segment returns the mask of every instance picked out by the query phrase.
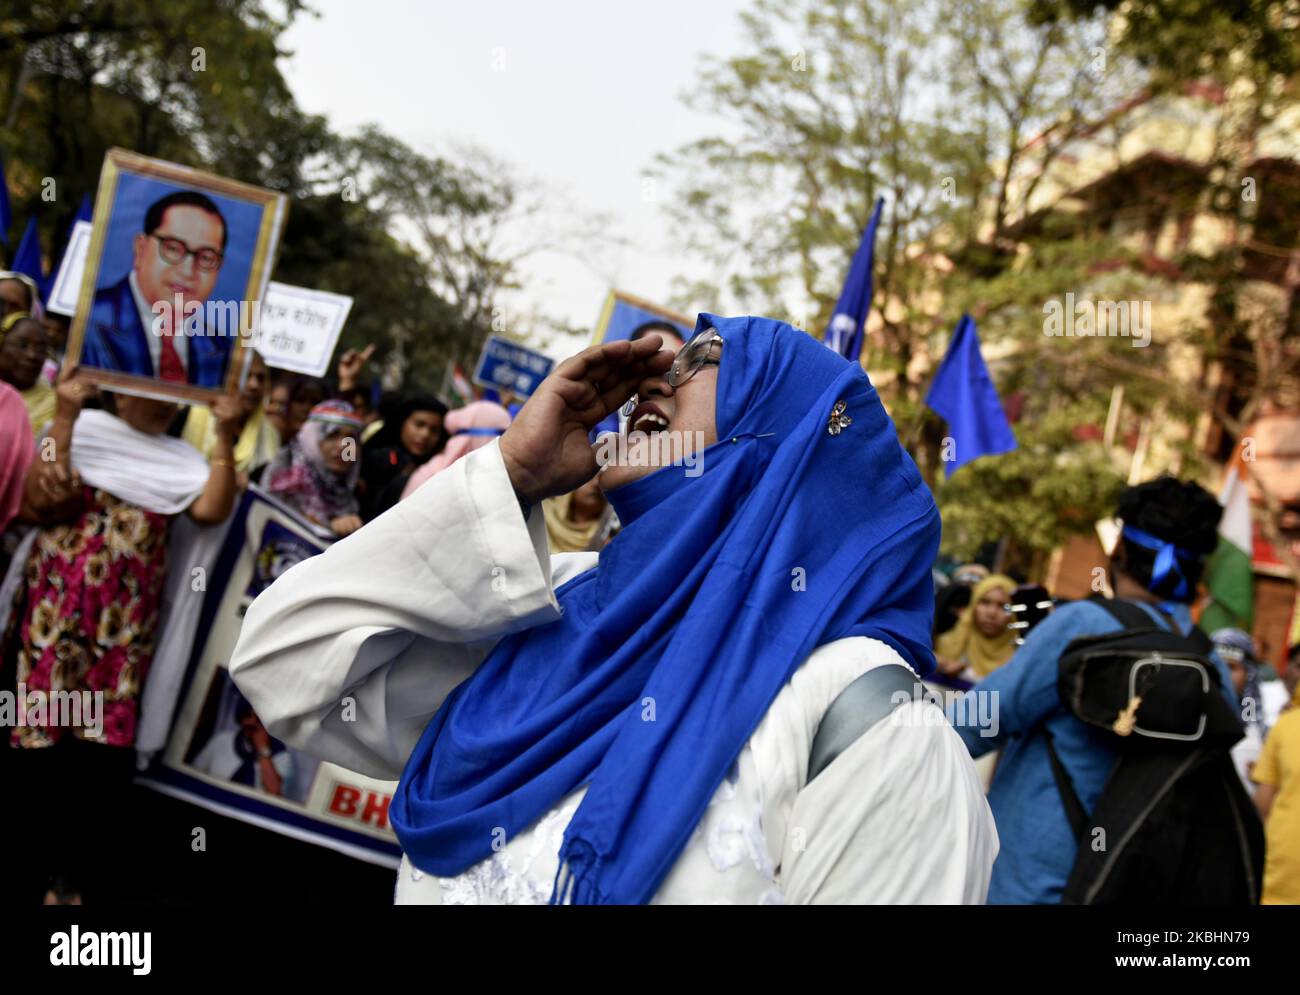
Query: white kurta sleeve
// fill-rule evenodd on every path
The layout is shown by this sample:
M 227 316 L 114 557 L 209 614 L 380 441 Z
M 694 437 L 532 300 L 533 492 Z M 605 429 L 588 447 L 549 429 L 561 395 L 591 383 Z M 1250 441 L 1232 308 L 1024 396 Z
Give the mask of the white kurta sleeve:
M 369 776 L 396 779 L 429 719 L 454 687 L 469 676 L 501 637 L 560 617 L 553 586 L 596 564 L 596 554 L 564 554 L 554 558 L 554 578 L 542 511 L 535 507 L 526 526 L 499 452 L 498 440 L 462 458 L 377 519 L 320 554 L 293 567 L 257 598 L 246 615 L 229 669 L 271 734 L 298 749 Z
M 861 736 L 798 793 L 789 820 L 782 853 L 783 885 L 786 901 L 793 904 L 983 904 L 998 846 L 996 829 L 977 774 L 960 739 L 937 706 L 921 701 L 901 705 Z

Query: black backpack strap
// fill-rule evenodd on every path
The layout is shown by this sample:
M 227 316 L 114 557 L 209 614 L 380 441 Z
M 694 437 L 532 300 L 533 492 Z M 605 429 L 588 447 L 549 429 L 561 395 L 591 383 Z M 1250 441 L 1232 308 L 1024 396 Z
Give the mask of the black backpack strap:
M 1087 599 L 1092 603 L 1104 609 L 1125 629 L 1145 629 L 1156 628 L 1160 625 L 1145 611 L 1135 603 L 1123 600 L 1106 598 L 1097 596 Z
M 1077 841 L 1082 841 L 1086 833 L 1088 817 L 1073 787 L 1068 774 L 1065 770 L 1055 747 L 1052 735 L 1044 723 L 1042 730 L 1048 752 L 1052 770 L 1067 818 Z
M 921 699 L 920 680 L 910 668 L 895 663 L 869 670 L 849 684 L 833 701 L 821 720 L 815 734 L 810 756 L 807 780 L 809 783 L 860 736 L 892 712 L 899 704 Z
M 1116 599 L 1108 599 L 1098 596 L 1087 599 L 1104 609 L 1126 629 L 1155 628 L 1157 624 L 1150 615 L 1135 603 Z M 1194 624 L 1188 633 L 1182 634 L 1171 618 L 1156 606 L 1160 615 L 1167 623 L 1164 627 L 1169 631 L 1177 633 L 1188 639 L 1196 653 L 1208 659 L 1214 651 L 1213 644 L 1208 635 Z

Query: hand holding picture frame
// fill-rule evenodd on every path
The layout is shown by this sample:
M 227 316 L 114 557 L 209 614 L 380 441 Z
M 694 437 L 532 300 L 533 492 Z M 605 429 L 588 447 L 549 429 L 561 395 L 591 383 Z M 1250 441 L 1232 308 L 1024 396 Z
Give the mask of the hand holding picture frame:
M 106 154 L 97 197 L 90 247 L 64 365 L 78 364 L 83 378 L 117 390 L 174 401 L 207 402 L 235 387 L 274 263 L 287 214 L 287 200 L 282 194 L 165 161 L 114 148 Z

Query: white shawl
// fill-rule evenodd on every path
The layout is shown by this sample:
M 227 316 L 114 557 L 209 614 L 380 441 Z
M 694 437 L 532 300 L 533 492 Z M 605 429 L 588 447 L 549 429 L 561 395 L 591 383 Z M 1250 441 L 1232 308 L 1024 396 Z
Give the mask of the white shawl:
M 202 493 L 209 475 L 209 465 L 200 453 L 187 443 L 166 435 L 152 436 L 132 428 L 119 418 L 103 410 L 82 411 L 74 425 L 71 448 L 71 462 L 86 484 L 101 489 L 125 502 L 158 514 L 175 515 L 185 510 Z

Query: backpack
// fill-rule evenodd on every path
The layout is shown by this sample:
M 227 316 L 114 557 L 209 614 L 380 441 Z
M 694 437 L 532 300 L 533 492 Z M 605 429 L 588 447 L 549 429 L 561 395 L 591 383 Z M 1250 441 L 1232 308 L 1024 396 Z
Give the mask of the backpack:
M 1223 697 L 1219 672 L 1209 658 L 1213 645 L 1198 628 L 1187 636 L 1159 626 L 1137 604 L 1093 598 L 1125 627 L 1117 632 L 1077 638 L 1066 647 L 1058 662 L 1058 694 L 1065 711 L 1104 734 L 1119 754 L 1093 811 L 1086 814 L 1057 753 L 1050 732 L 1043 726 L 1053 773 L 1078 846 L 1061 904 L 1230 905 L 1259 903 L 1262 883 L 1264 836 L 1260 819 L 1231 762 L 1229 750 L 1243 735 L 1242 722 Z

